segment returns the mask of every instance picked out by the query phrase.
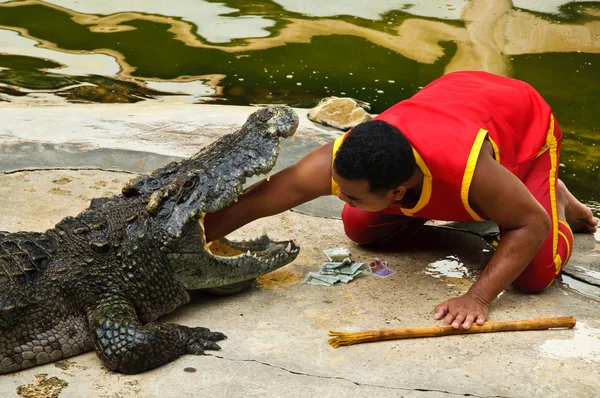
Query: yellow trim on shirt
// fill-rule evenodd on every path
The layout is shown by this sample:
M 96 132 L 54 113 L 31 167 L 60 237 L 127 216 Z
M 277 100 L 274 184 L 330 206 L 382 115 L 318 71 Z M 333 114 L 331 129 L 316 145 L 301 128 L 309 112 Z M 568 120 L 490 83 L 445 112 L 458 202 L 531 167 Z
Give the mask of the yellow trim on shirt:
M 476 164 L 484 141 L 488 133 L 488 131 L 484 129 L 480 129 L 476 137 L 468 158 L 462 182 L 461 195 L 461 200 L 465 209 L 475 221 L 483 221 L 483 218 L 478 215 L 470 206 L 468 196 L 470 187 L 474 173 Z
M 493 148 L 495 159 L 499 164 L 500 162 L 500 155 L 499 148 L 495 141 L 488 135 L 487 139 L 488 138 Z
M 423 182 L 422 191 L 419 199 L 417 203 L 413 208 L 409 209 L 403 208 L 399 206 L 401 210 L 404 215 L 414 217 L 414 213 L 415 213 L 423 209 L 429 202 L 431 197 L 432 191 L 432 177 L 430 171 L 419 153 L 413 148 L 413 152 L 417 165 L 420 169 L 423 174 Z
M 335 157 L 335 156 L 341 145 L 347 133 L 338 137 L 334 142 L 332 152 L 332 173 L 333 171 L 333 164 Z M 338 184 L 331 177 L 331 194 L 337 196 L 338 196 L 338 192 L 339 188 Z
M 559 234 L 558 223 L 558 214 L 556 192 L 556 187 L 557 181 L 556 181 L 558 146 L 557 140 L 554 134 L 554 118 L 552 114 L 550 116 L 550 125 L 547 133 L 546 146 L 548 148 L 551 164 L 549 175 L 551 214 L 553 234 L 552 238 L 553 246 L 554 260 L 556 275 L 560 272 L 562 264 L 562 260 L 558 252 L 558 238 Z
M 540 157 L 543 154 L 549 149 L 548 145 L 546 142 L 540 149 L 536 155 L 536 158 Z

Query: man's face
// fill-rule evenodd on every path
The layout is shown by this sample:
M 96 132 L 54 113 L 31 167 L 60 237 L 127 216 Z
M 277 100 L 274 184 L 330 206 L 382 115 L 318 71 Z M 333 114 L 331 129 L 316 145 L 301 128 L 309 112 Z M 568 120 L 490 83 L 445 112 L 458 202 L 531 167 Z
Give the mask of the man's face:
M 334 169 L 332 176 L 334 180 L 338 185 L 339 189 L 337 194 L 339 198 L 351 206 L 362 210 L 375 212 L 383 210 L 391 206 L 396 200 L 400 200 L 404 194 L 404 189 L 394 189 L 384 194 L 378 193 L 372 193 L 369 189 L 369 184 L 367 180 L 347 180 L 337 174 Z

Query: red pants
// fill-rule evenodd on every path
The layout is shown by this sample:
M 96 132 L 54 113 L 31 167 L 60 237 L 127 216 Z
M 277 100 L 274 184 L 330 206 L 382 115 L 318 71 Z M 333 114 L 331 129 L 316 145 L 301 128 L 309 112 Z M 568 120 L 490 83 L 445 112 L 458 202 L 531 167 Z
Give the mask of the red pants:
M 550 232 L 534 258 L 518 278 L 512 282 L 513 286 L 521 290 L 532 292 L 540 292 L 547 288 L 556 278 L 569 259 L 573 245 L 573 235 L 567 223 L 558 219 L 556 193 L 558 178 L 559 152 L 562 135 L 559 126 L 555 122 L 553 135 L 548 138 L 547 144 L 527 168 L 529 170 L 521 177 L 522 181 L 537 200 L 546 210 L 551 218 L 552 224 Z M 347 236 L 356 243 L 365 244 L 381 240 L 393 236 L 397 238 L 408 237 L 427 220 L 409 217 L 399 214 L 396 206 L 379 212 L 370 212 L 353 208 L 346 204 L 342 212 L 342 218 Z

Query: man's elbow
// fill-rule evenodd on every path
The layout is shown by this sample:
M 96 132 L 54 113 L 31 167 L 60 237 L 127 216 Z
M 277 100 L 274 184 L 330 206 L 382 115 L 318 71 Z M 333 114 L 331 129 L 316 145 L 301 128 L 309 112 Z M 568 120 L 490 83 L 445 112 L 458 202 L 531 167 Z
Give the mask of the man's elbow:
M 534 227 L 542 240 L 546 238 L 550 232 L 552 227 L 552 222 L 550 217 L 546 211 L 542 211 L 535 215 L 535 219 L 533 223 Z

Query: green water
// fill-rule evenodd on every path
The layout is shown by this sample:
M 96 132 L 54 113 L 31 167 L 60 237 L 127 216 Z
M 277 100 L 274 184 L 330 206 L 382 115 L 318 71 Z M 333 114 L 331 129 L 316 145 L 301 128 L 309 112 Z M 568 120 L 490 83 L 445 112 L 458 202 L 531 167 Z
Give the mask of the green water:
M 77 23 L 67 10 L 57 9 L 43 3 L 19 5 L 13 2 L 11 8 L 0 2 L 0 30 L 26 32 L 26 37 L 50 43 L 52 51 L 78 54 L 103 52 L 96 49 L 108 49 L 134 68 L 129 76 L 110 74 L 67 75 L 60 72 L 60 62 L 35 56 L 14 54 L 0 50 L 0 100 L 28 99 L 26 90 L 52 92 L 72 102 L 135 102 L 160 97 L 171 93 L 145 87 L 146 81 L 175 81 L 179 78 L 219 74 L 226 76 L 217 83 L 221 91 L 210 98 L 195 100 L 201 102 L 243 105 L 259 103 L 284 103 L 299 107 L 313 107 L 321 98 L 333 95 L 353 97 L 370 103 L 372 112 L 377 113 L 417 92 L 420 88 L 444 73 L 446 67 L 457 54 L 457 43 L 450 39 L 438 41 L 443 53 L 433 63 L 421 63 L 375 43 L 366 37 L 337 33 L 334 27 L 328 35 L 317 35 L 303 41 L 253 50 L 223 51 L 229 47 L 250 45 L 248 39 L 234 38 L 229 42 L 215 44 L 196 34 L 197 42 L 216 48 L 199 48 L 178 39 L 165 19 L 147 20 L 138 18 L 120 23 L 132 29 L 110 33 L 92 32 L 89 25 Z M 596 52 L 554 52 L 507 56 L 510 76 L 529 82 L 545 97 L 552 107 L 565 135 L 561 160 L 561 176 L 576 195 L 600 212 L 600 131 L 600 43 Z M 325 17 L 312 17 L 289 11 L 274 1 L 208 1 L 237 9 L 226 16 L 239 19 L 260 16 L 274 22 L 264 29 L 269 37 L 275 38 L 296 21 L 316 21 L 327 19 L 332 25 L 337 22 L 396 37 L 393 29 L 407 20 L 416 18 L 458 29 L 465 27 L 462 21 L 410 15 L 411 4 L 385 12 L 376 20 L 348 15 Z M 529 13 L 550 23 L 579 25 L 600 22 L 599 2 L 564 4 L 558 14 Z M 600 39 L 593 36 L 592 41 L 597 43 Z

